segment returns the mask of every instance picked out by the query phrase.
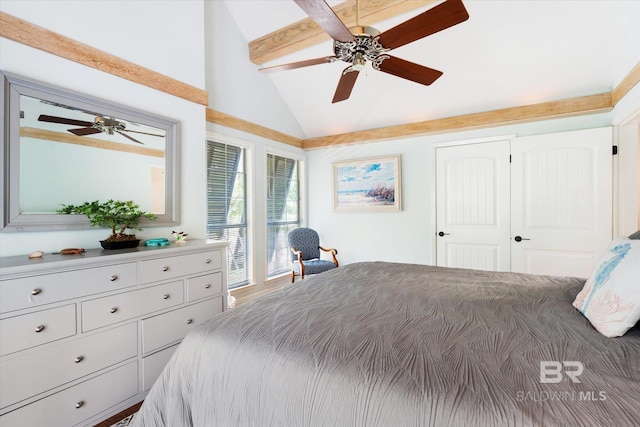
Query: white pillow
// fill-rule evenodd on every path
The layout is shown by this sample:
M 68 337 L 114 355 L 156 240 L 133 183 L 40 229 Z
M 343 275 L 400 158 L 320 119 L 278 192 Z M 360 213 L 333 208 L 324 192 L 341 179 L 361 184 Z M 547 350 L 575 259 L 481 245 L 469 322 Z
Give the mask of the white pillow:
M 626 238 L 619 238 L 611 242 L 608 248 L 601 257 L 591 276 L 573 302 L 573 306 L 582 312 L 590 322 L 599 332 L 608 337 L 622 336 L 640 320 L 640 240 L 633 240 Z

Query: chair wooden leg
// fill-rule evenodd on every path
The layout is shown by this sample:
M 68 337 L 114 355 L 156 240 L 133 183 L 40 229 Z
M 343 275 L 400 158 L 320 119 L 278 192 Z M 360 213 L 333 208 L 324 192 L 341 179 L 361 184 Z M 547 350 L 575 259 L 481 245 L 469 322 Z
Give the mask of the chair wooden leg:
M 291 273 L 291 283 L 294 283 L 295 281 L 295 273 L 293 270 Z

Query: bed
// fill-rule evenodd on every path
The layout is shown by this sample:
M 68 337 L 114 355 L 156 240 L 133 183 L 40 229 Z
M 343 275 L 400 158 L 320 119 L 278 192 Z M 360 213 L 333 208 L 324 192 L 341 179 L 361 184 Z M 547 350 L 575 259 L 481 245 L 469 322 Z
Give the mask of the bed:
M 506 425 L 529 426 L 637 426 L 640 422 L 640 329 L 637 325 L 620 338 L 608 338 L 599 333 L 571 303 L 584 285 L 585 279 L 491 272 L 383 262 L 367 262 L 347 265 L 298 282 L 222 314 L 200 326 L 183 340 L 134 419 L 135 426 L 494 426 Z

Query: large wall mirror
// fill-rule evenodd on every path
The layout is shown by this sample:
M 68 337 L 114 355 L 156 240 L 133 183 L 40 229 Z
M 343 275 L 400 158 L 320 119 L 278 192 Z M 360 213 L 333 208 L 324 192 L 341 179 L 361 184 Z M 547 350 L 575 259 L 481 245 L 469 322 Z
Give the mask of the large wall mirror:
M 2 132 L 4 143 L 2 155 L 3 172 L 1 177 L 3 190 L 2 231 L 33 231 L 89 228 L 90 224 L 84 215 L 60 215 L 55 212 L 64 204 L 80 204 L 86 201 L 115 199 L 120 200 L 133 200 L 145 211 L 154 213 L 157 217 L 155 222 L 141 221 L 141 227 L 174 225 L 179 223 L 179 122 L 7 73 L 2 73 Z

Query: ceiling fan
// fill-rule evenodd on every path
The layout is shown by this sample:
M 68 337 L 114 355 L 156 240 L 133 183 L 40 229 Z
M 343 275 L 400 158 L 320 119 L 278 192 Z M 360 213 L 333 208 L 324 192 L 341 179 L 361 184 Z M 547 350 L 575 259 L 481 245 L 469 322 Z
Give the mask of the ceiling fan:
M 358 7 L 356 3 L 356 27 L 347 28 L 324 0 L 294 0 L 319 26 L 334 39 L 334 56 L 330 56 L 263 68 L 259 70 L 268 73 L 334 62 L 339 60 L 352 64 L 343 71 L 332 101 L 334 103 L 348 99 L 354 86 L 359 73 L 365 66 L 366 62 L 370 61 L 374 69 L 425 85 L 430 85 L 441 76 L 443 72 L 386 54 L 391 50 L 407 44 L 466 21 L 470 17 L 461 0 L 448 0 L 382 33 L 372 27 L 358 25 Z
M 75 129 L 68 129 L 68 131 L 78 136 L 84 136 L 103 132 L 113 136 L 116 133 L 121 135 L 136 143 L 144 145 L 145 144 L 127 134 L 127 132 L 141 134 L 158 137 L 163 137 L 165 136 L 156 134 L 132 130 L 126 129 L 126 123 L 111 117 L 96 116 L 93 122 L 72 119 L 41 114 L 38 118 L 39 121 L 77 126 L 81 126 L 81 128 Z

